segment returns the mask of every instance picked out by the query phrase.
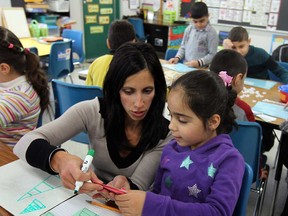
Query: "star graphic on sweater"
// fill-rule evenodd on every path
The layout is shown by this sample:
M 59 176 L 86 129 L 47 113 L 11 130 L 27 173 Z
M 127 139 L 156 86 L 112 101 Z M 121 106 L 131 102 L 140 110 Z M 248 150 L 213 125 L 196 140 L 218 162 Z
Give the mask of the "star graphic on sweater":
M 172 181 L 170 176 L 167 176 L 165 179 L 165 184 L 166 188 L 170 189 L 173 183 L 173 181 Z
M 187 156 L 182 162 L 181 166 L 179 167 L 182 168 L 180 167 L 185 167 L 188 171 L 189 169 L 190 164 L 194 163 L 193 162 L 190 158 L 190 156 Z
M 194 196 L 194 197 L 198 198 L 198 193 L 202 192 L 201 191 L 201 190 L 197 188 L 197 184 L 195 184 L 191 187 L 192 186 L 188 186 L 189 194 L 189 196 Z
M 214 178 L 214 176 L 216 172 L 217 169 L 215 168 L 214 167 L 212 162 L 208 168 L 208 176 L 211 176 L 209 177 Z

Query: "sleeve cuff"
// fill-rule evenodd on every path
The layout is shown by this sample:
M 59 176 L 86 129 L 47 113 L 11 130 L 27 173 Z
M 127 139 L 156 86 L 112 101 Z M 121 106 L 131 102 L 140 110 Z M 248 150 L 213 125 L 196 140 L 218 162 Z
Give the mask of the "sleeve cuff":
M 40 169 L 53 175 L 57 175 L 59 173 L 57 173 L 51 168 L 50 164 L 50 160 L 55 153 L 60 150 L 65 151 L 64 149 L 54 146 L 50 145 L 48 141 L 44 139 L 36 139 L 31 143 L 26 152 L 26 159 L 29 165 Z

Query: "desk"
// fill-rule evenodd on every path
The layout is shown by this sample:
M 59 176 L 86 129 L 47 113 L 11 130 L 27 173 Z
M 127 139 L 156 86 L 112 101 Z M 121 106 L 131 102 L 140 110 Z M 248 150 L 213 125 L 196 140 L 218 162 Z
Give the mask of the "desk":
M 41 56 L 49 55 L 50 54 L 51 44 L 46 43 L 42 42 L 40 42 L 36 39 L 34 38 L 21 38 L 20 40 L 24 48 L 36 47 L 38 50 L 38 55 Z
M 0 143 L 0 166 L 2 166 L 18 159 L 18 157 L 13 153 L 12 148 L 2 143 Z M 7 216 L 12 216 L 12 214 L 11 214 L 4 209 L 0 206 L 0 215 Z
M 253 108 L 259 100 L 260 101 L 267 99 L 273 101 L 280 102 L 279 93 L 278 87 L 283 84 L 279 83 L 278 81 L 276 85 L 275 85 L 270 89 L 265 89 L 257 87 L 246 85 L 245 86 L 245 87 L 241 94 L 239 95 L 241 99 L 248 103 L 251 108 Z M 279 125 L 284 121 L 284 119 L 278 118 L 274 121 L 270 122 L 265 122 L 259 118 L 256 117 L 256 121 L 261 121 L 262 125 L 264 123 L 266 126 L 266 124 L 274 129 L 279 129 Z M 254 88 L 256 92 L 257 91 L 260 92 L 258 93 L 264 97 L 260 98 L 256 96 L 258 95 L 254 94 L 249 94 L 249 97 L 243 97 L 244 93 L 245 95 L 245 89 L 249 89 L 250 88 Z

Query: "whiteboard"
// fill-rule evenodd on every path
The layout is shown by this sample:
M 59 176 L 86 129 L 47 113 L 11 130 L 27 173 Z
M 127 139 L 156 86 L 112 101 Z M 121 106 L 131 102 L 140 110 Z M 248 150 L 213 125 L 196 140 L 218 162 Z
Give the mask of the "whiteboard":
M 3 26 L 10 30 L 11 31 L 19 38 L 21 38 L 30 37 L 30 33 L 27 22 L 26 15 L 23 8 L 21 7 L 16 7 L 12 8 L 2 8 L 3 24 Z

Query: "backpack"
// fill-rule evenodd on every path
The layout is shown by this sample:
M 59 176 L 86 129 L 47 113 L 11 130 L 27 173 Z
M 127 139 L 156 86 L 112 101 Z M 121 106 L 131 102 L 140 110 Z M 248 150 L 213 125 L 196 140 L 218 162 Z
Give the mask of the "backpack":
M 272 57 L 275 61 L 284 62 L 288 62 L 288 44 L 284 44 L 279 46 L 272 52 Z

